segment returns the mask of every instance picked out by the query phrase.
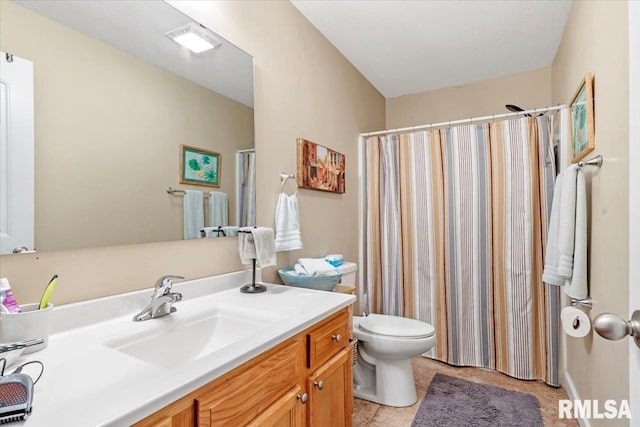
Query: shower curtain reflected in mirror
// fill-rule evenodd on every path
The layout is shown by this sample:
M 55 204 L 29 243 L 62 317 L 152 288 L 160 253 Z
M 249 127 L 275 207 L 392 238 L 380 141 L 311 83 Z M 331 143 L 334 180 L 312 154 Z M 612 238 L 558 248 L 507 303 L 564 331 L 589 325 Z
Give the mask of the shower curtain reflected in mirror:
M 521 379 L 540 379 L 554 386 L 558 385 L 558 341 L 559 289 L 542 283 L 543 254 L 555 176 L 552 142 L 552 115 L 526 118 L 369 138 L 364 146 L 365 212 L 363 240 L 363 276 L 368 309 L 373 312 L 411 317 L 433 324 L 436 328 L 437 344 L 427 355 L 453 365 L 491 368 Z
M 256 225 L 256 192 L 255 161 L 255 149 L 245 150 L 236 152 L 237 187 L 237 223 L 240 227 Z

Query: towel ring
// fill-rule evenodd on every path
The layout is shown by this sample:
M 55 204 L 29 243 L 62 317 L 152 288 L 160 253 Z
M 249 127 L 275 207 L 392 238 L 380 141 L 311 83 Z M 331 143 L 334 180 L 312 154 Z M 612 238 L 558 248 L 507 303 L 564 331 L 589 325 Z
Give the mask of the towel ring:
M 298 187 L 297 186 L 297 182 L 295 176 L 292 174 L 281 173 L 280 175 L 281 185 L 281 193 L 285 193 L 286 194 L 284 190 L 285 183 L 286 183 L 288 179 L 292 179 L 296 184 L 295 191 L 290 195 L 296 195 Z

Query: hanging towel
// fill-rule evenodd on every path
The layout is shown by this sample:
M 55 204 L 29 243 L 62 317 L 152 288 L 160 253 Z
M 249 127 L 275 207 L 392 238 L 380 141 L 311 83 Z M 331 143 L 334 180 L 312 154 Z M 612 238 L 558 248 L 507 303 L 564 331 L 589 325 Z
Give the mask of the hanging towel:
M 572 165 L 560 174 L 557 178 L 554 193 L 547 241 L 543 281 L 550 284 L 564 286 L 564 291 L 568 296 L 579 299 L 586 298 L 588 294 L 587 275 L 587 243 L 586 204 L 586 188 L 584 174 L 577 165 Z
M 300 231 L 300 225 L 298 207 L 296 195 L 288 195 L 281 191 L 276 205 L 275 218 L 276 229 L 275 246 L 277 252 L 295 250 L 303 248 Z
M 183 200 L 183 213 L 184 235 L 185 240 L 200 238 L 200 229 L 204 227 L 203 191 L 194 190 L 185 190 L 185 194 Z
M 239 235 L 238 240 L 239 244 L 238 249 L 242 264 L 251 264 L 254 258 L 260 266 L 264 267 L 276 265 L 276 259 L 274 239 L 274 230 L 266 227 L 243 227 L 238 231 L 243 231 Z M 245 231 L 251 231 L 249 233 L 243 232 Z
M 211 227 L 224 226 L 228 226 L 228 211 L 227 194 L 223 192 L 213 191 L 209 193 L 209 211 L 208 215 L 209 219 L 208 225 Z

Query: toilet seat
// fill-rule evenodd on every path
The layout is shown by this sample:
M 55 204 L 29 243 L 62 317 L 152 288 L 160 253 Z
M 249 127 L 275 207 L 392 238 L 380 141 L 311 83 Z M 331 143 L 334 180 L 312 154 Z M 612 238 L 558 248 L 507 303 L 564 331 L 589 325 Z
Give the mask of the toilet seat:
M 432 337 L 435 333 L 435 328 L 431 325 L 427 323 L 413 319 L 406 318 L 395 316 L 375 314 L 371 314 L 362 319 L 359 323 L 358 327 L 362 330 L 369 333 L 378 335 L 401 338 L 410 338 L 415 339 Z

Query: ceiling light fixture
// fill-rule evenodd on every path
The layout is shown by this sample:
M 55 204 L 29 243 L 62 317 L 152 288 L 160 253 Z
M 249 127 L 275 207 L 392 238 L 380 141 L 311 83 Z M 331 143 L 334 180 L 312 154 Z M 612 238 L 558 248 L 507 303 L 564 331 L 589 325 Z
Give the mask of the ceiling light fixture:
M 198 24 L 191 23 L 171 31 L 166 34 L 171 39 L 195 53 L 200 53 L 214 48 L 222 43 L 219 39 L 215 37 L 214 33 L 202 26 Z

